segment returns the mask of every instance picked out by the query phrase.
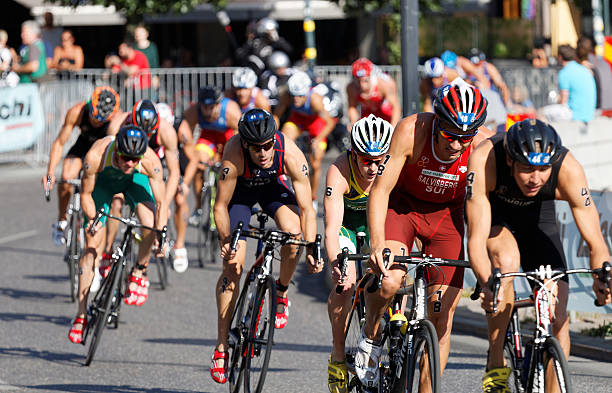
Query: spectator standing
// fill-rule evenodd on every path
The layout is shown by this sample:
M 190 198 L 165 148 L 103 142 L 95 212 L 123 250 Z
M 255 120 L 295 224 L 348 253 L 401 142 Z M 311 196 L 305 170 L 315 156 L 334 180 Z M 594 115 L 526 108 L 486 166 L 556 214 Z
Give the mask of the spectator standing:
M 17 64 L 13 64 L 13 69 L 20 77 L 20 83 L 28 83 L 40 81 L 47 73 L 46 53 L 44 44 L 40 37 L 41 32 L 39 24 L 33 20 L 29 20 L 22 23 L 21 35 L 23 47 L 20 51 L 20 62 Z
M 151 85 L 151 76 L 148 70 L 150 69 L 148 61 L 145 55 L 141 52 L 135 49 L 134 43 L 130 40 L 126 39 L 119 46 L 118 54 L 121 62 L 117 63 L 117 58 L 112 57 L 108 60 L 114 63 L 112 65 L 113 72 L 124 72 L 128 77 L 128 84 L 132 84 L 134 87 L 142 89 L 148 89 Z
M 602 57 L 595 54 L 594 51 L 593 40 L 589 37 L 583 36 L 578 39 L 576 51 L 580 64 L 590 69 L 593 73 L 595 79 L 597 95 L 597 101 L 596 108 L 601 109 L 603 115 L 612 116 L 612 70 L 609 63 Z
M 596 106 L 596 86 L 594 78 L 591 72 L 585 67 L 579 64 L 576 60 L 576 50 L 568 45 L 561 45 L 558 49 L 560 63 L 564 67 L 559 71 L 558 78 L 558 83 L 560 92 L 558 104 L 549 105 L 542 108 L 537 112 L 540 119 L 549 122 L 573 120 L 588 122 L 593 119 Z
M 4 30 L 0 30 L 0 87 L 12 87 L 16 86 L 19 82 L 19 77 L 16 73 L 11 70 L 13 59 L 17 57 L 13 49 L 6 46 L 8 39 L 8 33 Z
M 149 68 L 159 68 L 160 66 L 159 56 L 158 49 L 155 43 L 149 40 L 149 31 L 142 25 L 140 25 L 135 28 L 134 32 L 134 36 L 138 50 L 145 54 L 149 64 Z
M 54 18 L 51 12 L 48 11 L 44 13 L 44 24 L 41 30 L 41 36 L 45 46 L 46 53 L 46 57 L 48 61 L 48 67 L 51 66 L 55 48 L 61 45 L 62 29 L 58 27 L 54 26 Z
M 65 30 L 62 34 L 62 44 L 56 47 L 54 52 L 52 66 L 54 68 L 61 72 L 68 72 L 82 70 L 84 63 L 84 56 L 82 48 L 79 46 L 74 44 L 75 41 L 74 36 L 71 30 Z

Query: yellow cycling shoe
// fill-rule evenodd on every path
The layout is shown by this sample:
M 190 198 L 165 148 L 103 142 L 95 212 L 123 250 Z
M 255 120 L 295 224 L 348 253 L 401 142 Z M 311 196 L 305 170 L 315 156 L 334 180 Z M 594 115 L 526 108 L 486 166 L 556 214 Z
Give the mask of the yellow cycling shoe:
M 485 374 L 482 379 L 482 387 L 484 393 L 512 393 L 508 387 L 508 379 L 511 371 L 509 367 L 503 367 L 501 368 L 495 368 L 485 372 Z
M 328 386 L 330 393 L 347 393 L 348 389 L 349 379 L 346 361 L 336 362 L 332 362 L 330 355 L 328 365 Z

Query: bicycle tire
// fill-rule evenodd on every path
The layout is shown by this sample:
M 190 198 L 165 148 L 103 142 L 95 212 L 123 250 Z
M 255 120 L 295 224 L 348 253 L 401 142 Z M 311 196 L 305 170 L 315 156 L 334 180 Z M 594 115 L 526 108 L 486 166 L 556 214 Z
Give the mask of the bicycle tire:
M 247 349 L 245 361 L 244 383 L 245 387 L 245 393 L 261 393 L 264 385 L 272 349 L 274 332 L 274 324 L 277 306 L 276 299 L 276 287 L 272 276 L 266 276 L 263 282 L 258 282 L 256 294 L 250 314 L 251 318 L 247 344 Z M 255 362 L 258 358 L 262 362 Z
M 413 351 L 411 358 L 405 359 L 404 365 L 399 382 L 394 384 L 393 392 L 418 392 L 419 390 L 422 363 L 426 361 L 429 370 L 425 372 L 428 374 L 433 393 L 438 393 L 440 389 L 440 364 L 438 340 L 437 334 L 434 325 L 428 320 L 420 320 L 414 332 Z M 423 357 L 427 354 L 427 358 Z
M 121 259 L 115 263 L 115 267 L 111 271 L 107 279 L 104 279 L 103 286 L 98 292 L 102 294 L 96 303 L 97 294 L 93 304 L 101 304 L 101 310 L 98 305 L 98 311 L 96 311 L 95 322 L 92 339 L 88 351 L 85 362 L 85 366 L 89 366 L 93 359 L 108 320 L 114 296 L 120 297 L 120 281 L 123 274 L 123 262 Z
M 161 290 L 165 290 L 167 285 L 167 257 L 163 257 L 159 258 L 155 257 L 154 259 L 158 276 L 159 283 L 160 287 Z
M 229 363 L 228 370 L 228 384 L 230 393 L 238 393 L 242 385 L 244 375 L 245 357 L 243 356 L 244 352 L 243 332 L 246 331 L 245 326 L 245 306 L 247 294 L 249 290 L 249 282 L 246 281 L 235 306 L 230 324 L 230 332 L 234 332 L 234 337 L 239 341 L 228 339 L 228 359 Z
M 210 230 L 210 219 L 209 221 L 210 213 L 210 189 L 207 185 L 207 179 L 205 179 L 201 197 L 201 205 L 202 213 L 200 217 L 200 225 L 198 229 L 198 262 L 200 267 L 203 269 L 206 251 L 209 246 Z
M 68 246 L 68 256 L 67 260 L 70 284 L 71 302 L 75 302 L 78 297 L 78 276 L 79 266 L 80 250 L 78 237 L 79 231 L 79 224 L 73 212 L 70 218 L 70 232 L 68 239 L 70 243 Z
M 361 334 L 362 327 L 365 322 L 365 314 L 360 302 L 357 302 L 350 312 L 349 317 L 345 331 L 345 356 L 347 367 L 352 374 L 355 374 L 354 360 Z
M 517 365 L 516 357 L 514 351 L 514 345 L 506 339 L 504 346 L 504 355 L 507 364 L 511 371 L 508 381 L 508 387 L 512 393 L 525 393 L 525 388 L 522 381 L 522 365 Z
M 536 355 L 536 363 L 541 361 L 545 375 L 544 376 L 544 386 L 534 383 L 537 378 L 536 373 L 531 372 L 528 390 L 530 392 L 542 392 L 549 391 L 554 385 L 561 393 L 572 393 L 573 389 L 571 383 L 568 364 L 557 338 L 548 336 L 545 341 L 538 351 L 542 352 Z M 554 381 L 550 381 L 548 370 L 549 366 L 553 366 L 551 370 L 555 375 Z

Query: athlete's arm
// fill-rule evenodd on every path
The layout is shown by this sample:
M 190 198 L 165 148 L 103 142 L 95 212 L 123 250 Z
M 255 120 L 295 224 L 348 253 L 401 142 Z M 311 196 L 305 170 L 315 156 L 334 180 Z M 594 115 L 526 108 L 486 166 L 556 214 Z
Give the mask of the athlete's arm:
M 83 169 L 83 173 L 81 187 L 81 204 L 84 216 L 89 220 L 88 225 L 91 225 L 97 213 L 94 201 L 92 195 L 95 186 L 97 174 L 100 172 L 104 164 L 104 152 L 110 141 L 108 138 L 104 138 L 95 142 L 84 158 Z
M 242 168 L 243 162 L 242 152 L 240 144 L 240 138 L 235 136 L 230 139 L 226 145 L 223 154 L 221 169 L 218 180 L 217 191 L 214 208 L 214 217 L 218 232 L 221 246 L 229 242 L 231 235 L 230 220 L 228 208 L 230 202 L 233 196 L 239 174 L 237 168 Z M 248 223 L 244 223 L 245 227 L 248 227 Z
M 149 147 L 147 147 L 142 163 L 145 173 L 149 178 L 149 182 L 156 206 L 155 223 L 157 229 L 161 229 L 167 224 L 168 216 L 168 206 L 165 199 L 165 186 L 163 178 L 163 170 L 161 162 L 155 152 Z
M 480 285 L 484 288 L 491 274 L 491 262 L 488 255 L 486 243 L 491 229 L 491 205 L 487 193 L 494 188 L 496 179 L 496 163 L 492 141 L 485 141 L 470 154 L 468 165 L 468 173 L 466 181 L 466 214 L 468 229 L 468 238 L 467 247 L 472 268 Z M 506 165 L 505 161 L 498 165 Z
M 347 111 L 349 119 L 348 129 L 351 130 L 354 123 L 359 120 L 360 116 L 359 110 L 357 109 L 359 92 L 356 86 L 354 80 L 347 85 L 346 90 L 348 102 L 348 109 Z
M 261 89 L 259 89 L 255 97 L 255 107 L 266 110 L 266 111 L 270 112 L 271 108 L 268 98 L 262 93 Z
M 344 203 L 343 196 L 348 190 L 348 183 L 339 168 L 341 162 L 346 162 L 346 154 L 342 154 L 328 169 L 326 183 L 324 200 L 325 216 L 325 246 L 327 253 L 329 262 L 335 265 L 337 256 L 340 252 L 339 237 L 339 232 L 342 224 L 344 212 Z
M 487 63 L 486 66 L 491 79 L 493 83 L 499 90 L 504 103 L 508 108 L 511 103 L 510 96 L 508 88 L 503 79 L 497 68 L 493 64 Z
M 311 105 L 314 112 L 316 112 L 319 117 L 325 121 L 325 125 L 319 134 L 314 139 L 313 143 L 322 142 L 331 132 L 335 126 L 334 120 L 329 113 L 325 108 L 323 102 L 323 98 L 319 94 L 313 93 L 311 96 Z
M 396 83 L 391 77 L 384 79 L 379 79 L 380 86 L 384 87 L 383 88 L 385 98 L 389 103 L 392 107 L 392 113 L 391 124 L 395 127 L 399 121 L 401 117 L 401 108 L 399 102 L 397 91 Z
M 385 246 L 385 225 L 389 199 L 389 196 L 396 184 L 404 164 L 412 153 L 414 145 L 415 133 L 415 127 L 418 115 L 413 115 L 400 121 L 394 132 L 391 142 L 389 150 L 379 167 L 378 175 L 368 196 L 367 209 L 368 225 L 370 233 L 371 250 L 370 266 L 379 270 L 386 276 L 386 270 L 383 264 L 382 252 Z
M 164 119 L 160 119 L 160 123 L 158 132 L 160 133 L 161 143 L 164 146 L 166 162 L 169 171 L 165 189 L 165 198 L 166 206 L 170 206 L 175 196 L 180 178 L 180 172 L 177 134 L 172 125 L 171 125 Z
M 238 123 L 241 117 L 242 113 L 239 104 L 232 100 L 230 100 L 227 104 L 226 110 L 226 114 L 227 126 L 233 130 L 235 135 L 238 131 Z
M 63 150 L 63 147 L 68 140 L 79 118 L 82 109 L 86 103 L 82 102 L 70 108 L 65 117 L 65 119 L 61 129 L 58 135 L 51 146 L 48 166 L 46 175 L 42 178 L 43 187 L 46 187 L 47 176 L 49 176 L 51 180 L 51 188 L 53 187 L 55 180 L 54 172 L 61 158 Z
M 180 187 L 183 194 L 187 195 L 189 191 L 189 186 L 197 170 L 198 161 L 195 149 L 195 143 L 190 126 L 179 127 L 178 134 L 178 143 L 183 145 L 183 151 L 188 160 L 183 177 L 183 183 Z
M 120 111 L 111 118 L 109 125 L 107 129 L 107 135 L 116 135 L 121 127 L 124 125 L 128 125 L 130 120 L 130 112 L 122 112 Z

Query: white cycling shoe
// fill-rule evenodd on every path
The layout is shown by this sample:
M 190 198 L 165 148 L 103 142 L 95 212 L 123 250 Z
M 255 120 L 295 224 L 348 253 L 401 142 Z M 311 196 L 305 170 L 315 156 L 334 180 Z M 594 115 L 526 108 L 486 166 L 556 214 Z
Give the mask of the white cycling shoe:
M 182 273 L 186 271 L 188 267 L 188 261 L 187 252 L 186 248 L 182 248 L 178 249 L 172 249 L 173 257 L 173 269 L 178 273 Z
M 65 234 L 64 231 L 67 227 L 68 223 L 65 219 L 54 224 L 52 224 L 53 234 L 52 232 L 53 243 L 58 246 L 61 246 L 66 244 Z
M 90 292 L 96 292 L 100 289 L 103 278 L 99 271 L 99 268 L 94 268 L 94 277 L 92 281 L 92 283 L 90 287 Z
M 378 343 L 367 338 L 362 329 L 362 332 L 357 351 L 355 355 L 355 372 L 360 381 L 366 388 L 377 387 L 379 378 L 379 360 L 382 353 L 382 346 Z

